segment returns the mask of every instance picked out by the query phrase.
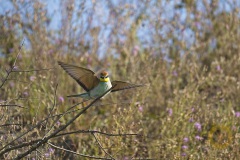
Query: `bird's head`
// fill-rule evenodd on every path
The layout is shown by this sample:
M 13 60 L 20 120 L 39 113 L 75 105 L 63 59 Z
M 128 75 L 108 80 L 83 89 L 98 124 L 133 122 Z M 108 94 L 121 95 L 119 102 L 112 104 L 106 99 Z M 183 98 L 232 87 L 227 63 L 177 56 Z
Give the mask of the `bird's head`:
M 100 81 L 103 82 L 108 82 L 109 80 L 108 72 L 104 71 L 103 70 L 100 74 Z

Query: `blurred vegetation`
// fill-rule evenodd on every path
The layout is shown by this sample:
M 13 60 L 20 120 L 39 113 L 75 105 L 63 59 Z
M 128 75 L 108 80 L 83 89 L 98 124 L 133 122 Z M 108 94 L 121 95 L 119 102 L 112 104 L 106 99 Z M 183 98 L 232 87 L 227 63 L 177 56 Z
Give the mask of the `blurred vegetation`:
M 116 159 L 183 159 L 237 159 L 240 155 L 240 65 L 240 20 L 239 13 L 240 5 L 238 1 L 225 0 L 225 1 L 212 0 L 188 1 L 190 0 L 174 1 L 160 0 L 152 1 L 144 0 L 131 2 L 127 1 L 83 1 L 65 0 L 61 2 L 57 12 L 61 13 L 59 20 L 62 24 L 57 28 L 52 28 L 51 24 L 53 20 L 46 3 L 40 0 L 33 1 L 15 0 L 7 2 L 13 7 L 5 12 L 1 12 L 0 19 L 0 77 L 4 80 L 16 57 L 23 39 L 26 39 L 13 71 L 0 89 L 0 105 L 17 104 L 26 108 L 0 106 L 1 111 L 0 146 L 2 147 L 29 129 L 49 113 L 56 100 L 55 114 L 61 113 L 82 99 L 66 99 L 67 95 L 84 92 L 81 87 L 57 65 L 57 60 L 91 69 L 96 71 L 103 67 L 110 71 L 112 80 L 122 80 L 138 84 L 150 84 L 146 87 L 110 94 L 101 102 L 107 105 L 97 106 L 92 108 L 74 122 L 66 131 L 84 130 L 96 130 L 109 133 L 138 133 L 140 136 L 124 136 L 110 137 L 102 135 L 97 136 L 104 149 Z M 99 147 L 92 134 L 70 134 L 50 141 L 56 145 L 83 154 L 102 157 L 107 156 Z M 83 159 L 83 157 L 56 149 L 52 150 L 52 146 L 46 145 L 29 155 L 29 158 Z M 51 125 L 47 123 L 37 128 L 16 142 L 17 144 L 43 137 Z M 64 115 L 55 126 L 56 128 L 67 122 L 75 113 Z M 3 155 L 7 159 L 11 159 L 27 148 L 22 148 Z M 131 105 L 121 102 L 132 100 Z M 49 70 L 32 71 L 41 69 Z

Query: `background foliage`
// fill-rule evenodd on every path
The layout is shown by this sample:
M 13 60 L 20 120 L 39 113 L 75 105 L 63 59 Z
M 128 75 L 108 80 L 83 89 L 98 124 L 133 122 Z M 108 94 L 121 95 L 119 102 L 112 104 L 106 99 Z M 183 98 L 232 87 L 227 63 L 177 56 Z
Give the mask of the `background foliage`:
M 122 1 L 113 0 L 107 1 L 79 1 L 69 0 L 50 2 L 40 1 L 14 0 L 0 3 L 8 4 L 9 9 L 2 11 L 0 17 L 0 74 L 3 84 L 0 89 L 1 119 L 0 136 L 0 143 L 2 147 L 35 125 L 48 114 L 55 102 L 54 114 L 62 113 L 81 99 L 66 99 L 67 95 L 83 92 L 80 86 L 72 79 L 57 65 L 57 61 L 62 61 L 91 69 L 95 71 L 105 67 L 111 74 L 111 79 L 149 85 L 143 88 L 113 93 L 103 100 L 102 105 L 94 107 L 89 110 L 66 129 L 66 131 L 87 130 L 96 130 L 108 133 L 137 133 L 139 136 L 121 136 L 111 137 L 103 135 L 97 135 L 104 149 L 116 159 L 147 159 L 215 159 L 220 157 L 224 159 L 237 159 L 240 155 L 239 137 L 240 111 L 240 24 L 239 9 L 240 5 L 238 1 L 201 0 L 196 2 L 187 0 L 177 1 L 160 0 Z M 82 154 L 109 158 L 98 145 L 95 138 L 90 134 L 79 133 L 61 137 L 50 140 L 54 144 Z M 36 158 L 82 159 L 81 156 L 59 150 L 49 145 L 45 145 L 30 154 L 29 158 Z M 12 145 L 17 145 L 25 142 L 43 137 L 55 121 L 51 121 L 33 130 Z M 4 158 L 11 159 L 29 147 L 23 147 L 4 154 Z M 13 71 L 4 82 L 5 78 L 14 62 L 24 38 L 24 44 Z M 66 123 L 76 112 L 64 116 L 55 125 L 55 129 Z M 58 27 L 53 27 L 57 16 Z M 14 104 L 24 107 L 4 106 Z M 56 5 L 60 5 L 55 12 Z

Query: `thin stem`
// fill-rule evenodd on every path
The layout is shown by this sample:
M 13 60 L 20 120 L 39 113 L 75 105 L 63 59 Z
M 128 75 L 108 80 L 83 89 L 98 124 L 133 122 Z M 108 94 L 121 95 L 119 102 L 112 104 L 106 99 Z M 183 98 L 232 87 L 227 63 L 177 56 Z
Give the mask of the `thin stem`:
M 75 154 L 80 156 L 94 159 L 99 159 L 110 160 L 112 160 L 104 157 L 98 157 L 82 154 L 63 148 L 61 147 L 59 147 L 49 142 L 46 143 L 53 147 L 57 149 L 63 150 L 63 151 Z
M 137 136 L 138 135 L 139 137 L 139 134 L 133 134 L 135 133 L 131 134 L 130 133 L 128 134 L 129 133 L 123 134 L 119 133 L 121 134 L 112 134 L 99 131 L 91 130 L 77 130 L 79 131 L 75 131 L 64 133 L 59 134 L 54 137 L 56 137 L 63 136 L 71 134 L 82 133 L 96 133 L 101 134 L 107 136 Z
M 106 151 L 105 150 L 102 146 L 100 142 L 97 138 L 93 132 L 92 134 L 97 142 L 99 146 L 104 153 L 109 156 L 113 159 L 114 159 L 116 158 L 112 157 L 113 156 Z
M 48 140 L 49 140 L 55 136 L 60 132 L 65 129 L 71 124 L 80 116 L 86 111 L 95 103 L 101 98 L 115 87 L 116 85 L 112 87 L 108 90 L 102 95 L 93 100 L 87 107 L 82 110 L 69 121 L 63 126 L 58 129 L 50 135 L 44 138 L 38 143 L 32 146 L 30 149 L 23 153 L 18 155 L 15 159 L 21 159 L 28 155 L 29 154 L 34 151 L 39 147 L 48 142 Z M 1 153 L 0 156 L 1 158 Z
M 25 39 L 24 38 L 18 53 L 16 57 L 12 66 L 8 72 L 7 70 L 7 75 L 6 76 L 3 80 L 1 85 L 0 86 L 1 89 L 2 87 L 6 82 L 8 78 L 13 71 L 17 60 L 22 49 Z

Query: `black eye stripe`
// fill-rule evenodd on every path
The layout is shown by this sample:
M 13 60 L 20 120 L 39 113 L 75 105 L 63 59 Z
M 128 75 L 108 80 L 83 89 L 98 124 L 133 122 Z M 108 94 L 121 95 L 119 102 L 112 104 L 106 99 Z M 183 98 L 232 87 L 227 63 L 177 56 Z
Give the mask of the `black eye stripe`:
M 108 78 L 108 76 L 104 77 L 105 76 L 100 76 L 100 78 L 105 79 L 103 78 Z

